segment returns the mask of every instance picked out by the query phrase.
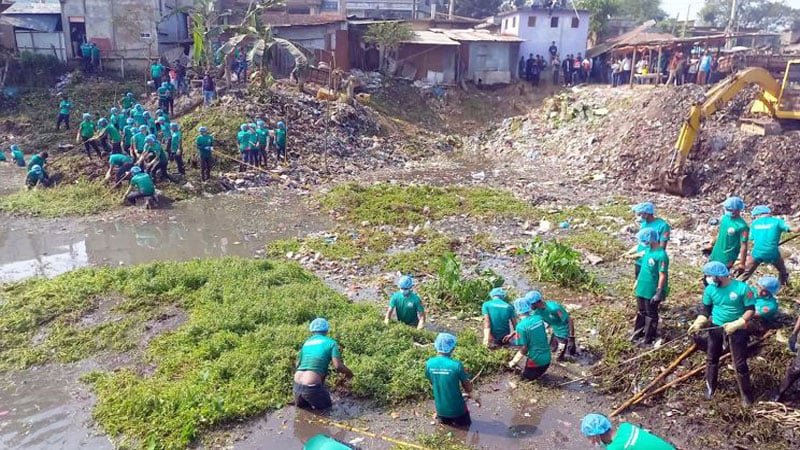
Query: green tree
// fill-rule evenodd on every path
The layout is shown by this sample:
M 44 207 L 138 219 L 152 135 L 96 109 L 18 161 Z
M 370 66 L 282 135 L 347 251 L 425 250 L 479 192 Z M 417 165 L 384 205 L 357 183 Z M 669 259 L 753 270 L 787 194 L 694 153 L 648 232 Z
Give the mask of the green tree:
M 589 32 L 596 38 L 604 34 L 607 30 L 608 20 L 619 12 L 620 8 L 619 0 L 580 0 L 577 4 L 578 7 L 589 11 L 590 17 Z
M 800 10 L 791 7 L 780 1 L 766 0 L 738 0 L 736 18 L 734 27 L 755 28 L 772 31 L 778 31 L 792 26 L 800 15 Z M 703 21 L 715 26 L 723 28 L 728 26 L 731 14 L 731 0 L 706 0 L 704 5 L 699 14 Z
M 404 22 L 382 22 L 369 25 L 363 39 L 365 42 L 378 45 L 381 55 L 381 69 L 385 71 L 387 58 L 397 59 L 397 51 L 401 42 L 411 39 L 413 36 L 413 31 L 410 25 Z
M 455 14 L 460 16 L 481 19 L 494 15 L 500 10 L 500 6 L 503 4 L 503 0 L 458 0 L 455 4 Z
M 616 15 L 629 17 L 637 21 L 642 22 L 649 20 L 653 20 L 660 21 L 665 19 L 667 15 L 665 11 L 660 6 L 661 0 L 616 0 L 619 5 Z

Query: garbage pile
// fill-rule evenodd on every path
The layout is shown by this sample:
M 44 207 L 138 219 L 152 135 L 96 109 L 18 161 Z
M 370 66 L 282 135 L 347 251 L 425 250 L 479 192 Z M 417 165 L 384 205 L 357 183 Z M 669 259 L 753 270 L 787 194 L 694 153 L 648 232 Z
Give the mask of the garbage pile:
M 646 190 L 661 191 L 665 173 L 673 167 L 676 141 L 692 105 L 703 101 L 706 88 L 695 85 L 685 85 L 678 87 L 645 87 L 612 89 L 607 86 L 577 87 L 546 100 L 542 107 L 531 111 L 528 115 L 506 119 L 499 126 L 473 138 L 468 147 L 485 153 L 489 151 L 504 153 L 513 158 L 544 159 L 563 168 L 563 179 L 604 181 L 610 186 L 628 186 Z M 749 204 L 770 203 L 779 213 L 800 209 L 800 173 L 790 169 L 798 166 L 792 152 L 800 135 L 797 131 L 787 131 L 777 136 L 755 136 L 739 129 L 738 118 L 749 115 L 748 107 L 759 91 L 755 87 L 742 91 L 704 123 L 695 146 L 684 169 L 696 183 L 698 194 L 721 201 L 725 196 L 734 193 L 744 198 Z

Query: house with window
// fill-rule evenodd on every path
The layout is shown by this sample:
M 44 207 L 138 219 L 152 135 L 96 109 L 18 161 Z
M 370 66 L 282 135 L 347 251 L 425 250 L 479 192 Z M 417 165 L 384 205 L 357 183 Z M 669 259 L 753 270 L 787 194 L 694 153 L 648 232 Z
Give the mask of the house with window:
M 576 9 L 571 6 L 539 6 L 535 4 L 499 13 L 495 18 L 495 23 L 500 23 L 500 33 L 506 35 L 512 35 L 525 40 L 521 43 L 517 60 L 523 55 L 526 59 L 529 54 L 540 55 L 549 60 L 549 48 L 554 41 L 561 59 L 568 54 L 585 54 L 589 32 L 589 11 Z

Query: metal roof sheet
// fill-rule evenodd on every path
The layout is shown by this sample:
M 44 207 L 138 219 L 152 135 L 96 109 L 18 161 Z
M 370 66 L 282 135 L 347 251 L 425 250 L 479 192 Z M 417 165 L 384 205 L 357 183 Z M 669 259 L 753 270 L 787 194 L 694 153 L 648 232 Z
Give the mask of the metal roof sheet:
M 434 28 L 430 30 L 442 34 L 453 40 L 468 42 L 477 42 L 481 41 L 486 42 L 502 42 L 515 43 L 524 42 L 524 40 L 516 36 L 509 35 L 493 34 L 486 30 L 462 29 L 436 29 Z
M 61 4 L 57 2 L 53 3 L 39 3 L 19 2 L 15 2 L 1 14 L 7 15 L 12 14 L 61 14 Z
M 57 30 L 61 20 L 61 16 L 52 14 L 14 14 L 10 15 L 2 14 L 0 17 L 0 22 L 10 26 L 37 31 L 42 32 L 54 32 Z
M 431 31 L 423 30 L 418 30 L 413 32 L 413 35 L 411 39 L 403 41 L 401 42 L 405 44 L 415 44 L 438 45 L 459 46 L 460 44 L 456 41 L 452 40 L 443 34 Z

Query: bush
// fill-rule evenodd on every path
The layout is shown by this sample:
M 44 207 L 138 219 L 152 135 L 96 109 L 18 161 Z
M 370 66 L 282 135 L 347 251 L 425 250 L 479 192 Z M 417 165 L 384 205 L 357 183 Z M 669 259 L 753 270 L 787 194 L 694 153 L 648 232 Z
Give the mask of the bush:
M 588 272 L 581 266 L 580 253 L 570 247 L 555 240 L 546 242 L 537 236 L 524 251 L 531 255 L 531 271 L 538 281 L 557 283 L 560 286 L 575 289 L 583 289 L 591 291 L 597 291 L 602 287 L 594 275 Z
M 21 190 L 0 199 L 0 210 L 15 213 L 28 214 L 46 217 L 60 217 L 66 215 L 85 215 L 97 213 L 110 209 L 119 204 L 119 199 L 114 192 L 101 182 L 91 182 L 85 179 L 79 179 L 73 184 L 62 184 L 49 188 L 38 188 L 34 190 Z
M 438 273 L 435 281 L 423 285 L 423 291 L 431 305 L 446 309 L 457 307 L 475 310 L 480 308 L 483 302 L 488 299 L 489 292 L 492 288 L 502 286 L 505 280 L 490 270 L 485 271 L 479 274 L 478 278 L 472 279 L 463 278 L 460 264 L 452 252 L 440 257 Z
M 22 52 L 19 59 L 12 59 L 9 64 L 9 76 L 6 80 L 6 85 L 18 85 L 36 87 L 51 87 L 62 75 L 68 71 L 67 65 L 54 56 L 28 52 Z

